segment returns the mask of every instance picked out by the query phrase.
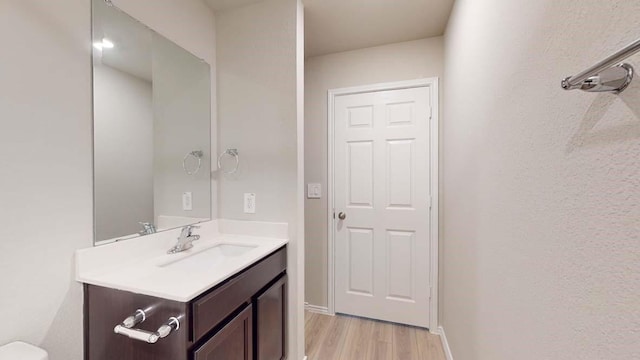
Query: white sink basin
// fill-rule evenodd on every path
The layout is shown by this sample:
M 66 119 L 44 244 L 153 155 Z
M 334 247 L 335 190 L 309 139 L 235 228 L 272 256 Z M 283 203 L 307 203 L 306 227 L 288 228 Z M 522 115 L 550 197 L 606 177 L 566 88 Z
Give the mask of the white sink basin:
M 202 251 L 200 251 L 186 257 L 170 261 L 158 266 L 165 268 L 170 268 L 174 270 L 189 271 L 200 271 L 209 270 L 216 267 L 224 265 L 224 263 L 234 258 L 241 256 L 258 247 L 257 245 L 218 244 Z

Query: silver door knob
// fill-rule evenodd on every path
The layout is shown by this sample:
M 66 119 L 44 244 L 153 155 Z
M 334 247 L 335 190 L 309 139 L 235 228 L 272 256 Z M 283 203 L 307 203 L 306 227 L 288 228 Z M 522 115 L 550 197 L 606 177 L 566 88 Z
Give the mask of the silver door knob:
M 340 212 L 338 215 L 338 218 L 341 220 L 345 220 L 346 218 L 346 214 L 344 212 Z

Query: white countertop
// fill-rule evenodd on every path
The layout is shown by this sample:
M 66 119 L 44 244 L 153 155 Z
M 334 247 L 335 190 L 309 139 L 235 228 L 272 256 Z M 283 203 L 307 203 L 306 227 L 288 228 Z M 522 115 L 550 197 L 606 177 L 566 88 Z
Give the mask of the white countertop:
M 203 228 L 193 231 L 202 237 L 193 243 L 195 247 L 183 252 L 172 255 L 165 252 L 175 244 L 180 231 L 178 229 L 101 246 L 76 251 L 76 280 L 80 282 L 95 285 L 182 302 L 188 302 L 215 286 L 252 265 L 288 243 L 286 224 L 215 220 L 210 222 L 199 224 Z M 200 271 L 187 271 L 179 267 L 165 266 L 169 263 L 176 263 L 181 260 L 208 250 L 220 244 L 247 246 L 255 247 L 240 255 L 220 262 L 205 263 L 198 267 Z

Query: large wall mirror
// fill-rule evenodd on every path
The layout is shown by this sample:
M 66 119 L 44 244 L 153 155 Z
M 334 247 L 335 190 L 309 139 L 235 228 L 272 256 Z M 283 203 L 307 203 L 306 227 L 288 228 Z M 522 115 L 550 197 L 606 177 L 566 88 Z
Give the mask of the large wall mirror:
M 129 238 L 209 220 L 211 216 L 211 103 L 211 90 L 210 65 L 152 30 L 104 0 L 93 0 L 92 14 L 93 22 L 94 162 L 95 243 L 100 243 Z

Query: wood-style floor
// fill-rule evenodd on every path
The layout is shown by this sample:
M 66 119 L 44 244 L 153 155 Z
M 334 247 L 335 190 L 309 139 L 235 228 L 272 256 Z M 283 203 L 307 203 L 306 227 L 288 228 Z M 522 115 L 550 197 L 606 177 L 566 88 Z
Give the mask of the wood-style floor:
M 396 324 L 341 315 L 331 316 L 308 312 L 305 313 L 306 352 L 309 360 L 446 360 L 438 335 L 431 334 L 428 330 Z

